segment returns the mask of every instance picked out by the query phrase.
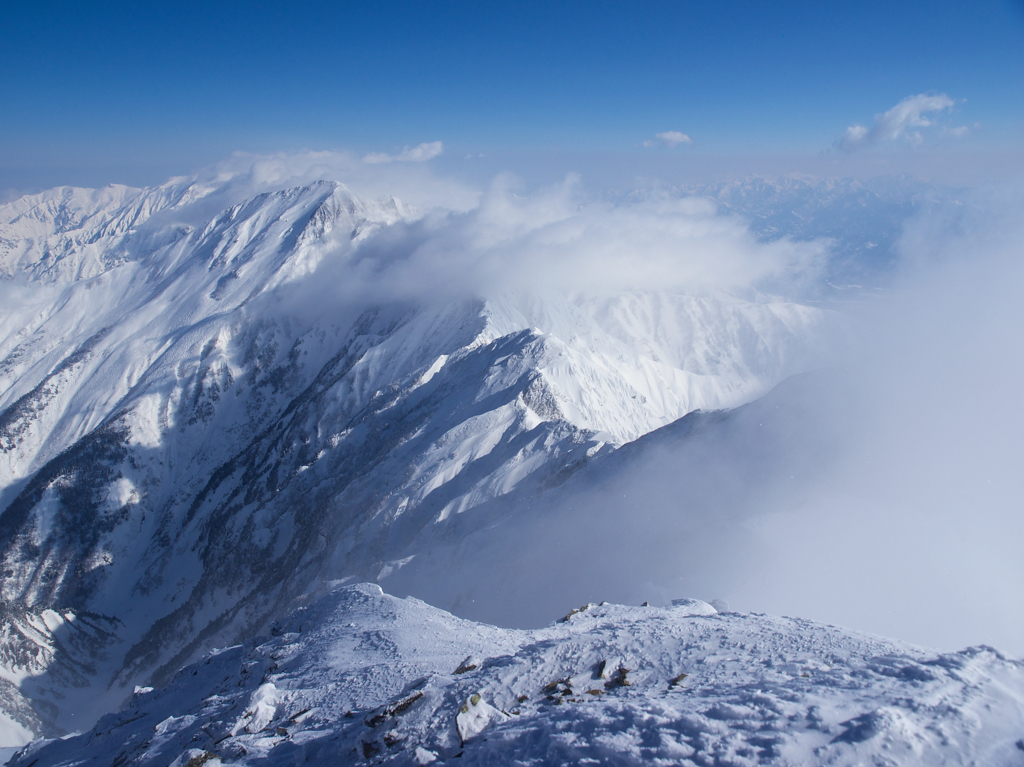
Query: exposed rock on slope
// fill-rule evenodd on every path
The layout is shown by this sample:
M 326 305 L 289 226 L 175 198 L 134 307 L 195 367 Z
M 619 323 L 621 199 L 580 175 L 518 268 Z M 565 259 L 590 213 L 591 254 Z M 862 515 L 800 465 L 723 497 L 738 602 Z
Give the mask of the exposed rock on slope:
M 374 585 L 341 588 L 273 627 L 274 637 L 217 652 L 180 671 L 164 690 L 139 689 L 122 712 L 104 717 L 91 733 L 35 744 L 15 758 L 11 767 L 52 767 L 87 761 L 124 765 L 191 765 L 215 759 L 227 764 L 425 764 L 459 757 L 459 764 L 577 764 L 581 763 L 705 765 L 1018 764 L 1024 717 L 1024 665 L 983 646 L 941 656 L 909 646 L 806 621 L 752 614 L 720 613 L 697 599 L 664 608 L 588 604 L 558 623 L 536 631 L 505 630 L 461 620 L 416 600 L 386 596 Z

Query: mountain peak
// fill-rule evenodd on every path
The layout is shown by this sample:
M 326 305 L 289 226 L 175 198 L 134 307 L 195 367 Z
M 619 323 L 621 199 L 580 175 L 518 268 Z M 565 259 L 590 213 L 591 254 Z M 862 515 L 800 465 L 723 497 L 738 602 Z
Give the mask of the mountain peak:
M 32 701 L 60 700 L 48 716 L 54 727 L 79 727 L 82 717 L 117 704 L 134 685 L 162 679 L 210 648 L 251 636 L 327 581 L 396 578 L 422 551 L 460 541 L 503 520 L 519 500 L 560 485 L 595 459 L 696 409 L 729 408 L 754 399 L 784 377 L 819 363 L 838 322 L 830 312 L 774 299 L 748 301 L 724 294 L 636 291 L 595 297 L 539 288 L 444 300 L 391 298 L 386 280 L 367 296 L 352 289 L 370 257 L 361 248 L 388 248 L 376 234 L 414 214 L 397 198 L 362 199 L 338 181 L 325 181 L 259 194 L 221 206 L 237 190 L 178 180 L 161 188 L 55 192 L 46 197 L 48 215 L 11 217 L 3 230 L 6 269 L 35 283 L 9 311 L 0 338 L 0 520 L 5 598 L 26 616 L 0 616 L 13 647 L 7 672 L 12 679 L 35 673 Z M 45 620 L 45 610 L 96 616 L 77 657 L 103 659 L 59 674 L 52 636 L 21 630 Z M 40 657 L 45 674 L 23 660 Z

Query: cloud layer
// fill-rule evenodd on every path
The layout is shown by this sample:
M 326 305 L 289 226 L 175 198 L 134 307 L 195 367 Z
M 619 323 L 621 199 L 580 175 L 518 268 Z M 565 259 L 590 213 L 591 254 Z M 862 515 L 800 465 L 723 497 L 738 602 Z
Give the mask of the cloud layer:
M 848 127 L 842 136 L 835 142 L 837 147 L 845 151 L 856 151 L 875 144 L 895 141 L 901 138 L 914 144 L 922 143 L 924 135 L 919 131 L 913 129 L 929 127 L 935 124 L 935 119 L 925 116 L 952 108 L 956 102 L 944 93 L 934 95 L 922 94 L 907 97 L 884 113 L 876 115 L 873 125 L 869 127 L 858 124 Z
M 778 513 L 761 528 L 774 554 L 761 581 L 747 586 L 744 603 L 767 610 L 794 612 L 949 649 L 984 642 L 1016 654 L 1024 653 L 1024 609 L 1015 597 L 1024 576 L 1024 563 L 1015 544 L 1024 534 L 1021 515 L 1024 412 L 1017 389 L 1024 372 L 1024 314 L 1016 292 L 1024 273 L 1021 245 L 1024 229 L 1019 219 L 1021 189 L 989 190 L 928 208 L 907 224 L 902 242 L 904 269 L 901 288 L 862 313 L 863 351 L 844 372 L 861 403 L 859 418 L 830 414 L 831 423 L 849 425 L 837 441 L 846 454 L 806 488 L 811 497 L 777 507 Z
M 363 162 L 371 164 L 398 162 L 424 162 L 439 156 L 443 151 L 443 143 L 439 141 L 422 143 L 414 147 L 405 147 L 402 152 L 394 155 L 383 153 L 369 153 L 363 157 Z
M 334 247 L 336 252 L 323 258 L 319 282 L 335 286 L 336 302 L 395 300 L 446 300 L 453 297 L 491 295 L 508 290 L 557 290 L 593 293 L 628 290 L 745 291 L 810 273 L 825 259 L 826 244 L 818 242 L 758 242 L 741 217 L 721 213 L 713 202 L 698 198 L 658 198 L 635 203 L 614 204 L 586 199 L 577 177 L 569 176 L 563 183 L 525 194 L 514 176 L 498 176 L 482 196 L 479 206 L 467 212 L 439 211 L 387 227 L 353 248 L 341 239 Z
M 684 144 L 690 145 L 694 142 L 691 137 L 679 131 L 668 131 L 656 134 L 654 137 L 643 142 L 643 146 L 647 147 L 662 146 L 666 146 L 672 148 Z
M 157 217 L 151 225 L 184 224 L 199 226 L 224 209 L 253 196 L 328 179 L 340 181 L 361 198 L 397 197 L 409 213 L 404 219 L 351 243 L 344 227 L 316 245 L 307 262 L 315 271 L 310 279 L 281 287 L 281 310 L 307 314 L 347 307 L 354 311 L 373 303 L 400 301 L 415 303 L 494 295 L 507 290 L 553 290 L 588 293 L 618 292 L 624 290 L 673 290 L 692 293 L 722 291 L 747 297 L 752 290 L 793 298 L 820 273 L 828 258 L 828 241 L 799 242 L 786 238 L 764 243 L 750 230 L 746 220 L 708 199 L 652 193 L 642 199 L 613 202 L 587 194 L 579 177 L 571 173 L 559 183 L 530 190 L 513 174 L 499 174 L 483 189 L 437 174 L 430 162 L 367 163 L 349 152 L 304 152 L 263 155 L 238 154 L 200 173 L 195 183 L 212 190 L 191 205 Z

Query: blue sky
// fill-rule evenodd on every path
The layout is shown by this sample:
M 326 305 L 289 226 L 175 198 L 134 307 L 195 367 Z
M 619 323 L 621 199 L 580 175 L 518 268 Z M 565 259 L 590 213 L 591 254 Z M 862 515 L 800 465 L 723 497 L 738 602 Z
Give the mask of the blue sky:
M 948 94 L 954 105 L 933 114 L 918 151 L 1005 152 L 1024 144 L 1024 2 L 1001 0 L 981 2 L 676 2 L 480 3 L 454 2 L 311 2 L 295 5 L 257 1 L 242 3 L 6 3 L 0 33 L 0 191 L 61 184 L 154 183 L 238 151 L 263 152 L 305 148 L 392 152 L 428 141 L 444 141 L 446 162 L 471 154 L 495 157 L 617 155 L 650 164 L 650 156 L 817 156 L 829 150 L 850 125 L 872 126 L 873 117 L 915 94 Z M 658 132 L 683 132 L 693 143 L 644 147 Z

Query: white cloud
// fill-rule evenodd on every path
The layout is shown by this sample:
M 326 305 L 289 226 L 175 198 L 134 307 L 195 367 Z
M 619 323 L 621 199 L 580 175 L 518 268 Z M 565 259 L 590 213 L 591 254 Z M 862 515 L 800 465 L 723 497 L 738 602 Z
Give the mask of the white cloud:
M 825 258 L 826 244 L 819 242 L 759 242 L 740 217 L 721 213 L 712 201 L 696 198 L 662 198 L 622 204 L 588 200 L 580 194 L 578 180 L 570 175 L 563 183 L 525 195 L 513 176 L 497 177 L 474 210 L 462 213 L 436 211 L 415 221 L 397 223 L 366 239 L 350 252 L 346 243 L 338 243 L 339 257 L 325 260 L 325 271 L 317 281 L 343 293 L 325 304 L 388 300 L 447 300 L 460 297 L 489 296 L 509 290 L 560 290 L 599 293 L 628 289 L 736 290 L 784 284 L 791 275 L 803 274 Z
M 848 127 L 842 136 L 836 142 L 837 147 L 846 151 L 855 151 L 875 144 L 902 139 L 918 145 L 923 139 L 922 132 L 912 129 L 933 126 L 935 121 L 925 115 L 953 108 L 955 101 L 944 93 L 934 95 L 922 94 L 907 97 L 886 112 L 875 116 L 874 124 L 870 128 L 859 124 Z
M 443 144 L 440 140 L 435 142 L 422 143 L 414 147 L 405 147 L 402 152 L 395 155 L 391 155 L 384 153 L 370 153 L 362 158 L 365 163 L 373 164 L 397 162 L 424 162 L 440 155 L 443 151 Z
M 655 135 L 655 137 L 642 143 L 644 147 L 651 147 L 660 145 L 671 147 L 675 147 L 681 144 L 692 144 L 693 140 L 688 135 L 678 131 L 666 131 Z

